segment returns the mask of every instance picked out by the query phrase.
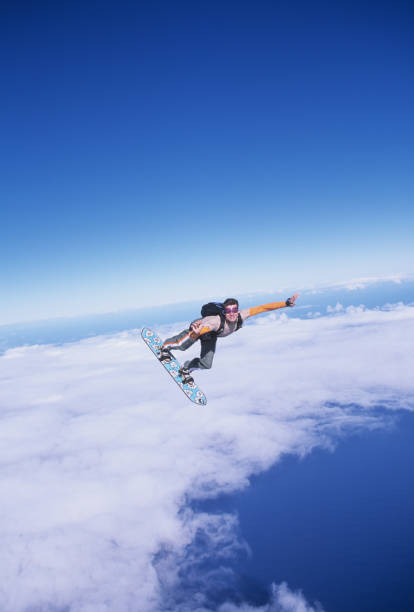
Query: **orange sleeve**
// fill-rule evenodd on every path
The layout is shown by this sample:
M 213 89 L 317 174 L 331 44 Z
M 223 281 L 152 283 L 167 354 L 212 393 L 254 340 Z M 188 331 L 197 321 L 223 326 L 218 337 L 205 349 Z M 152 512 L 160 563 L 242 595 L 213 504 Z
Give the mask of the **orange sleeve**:
M 282 302 L 275 302 L 262 305 L 250 308 L 249 311 L 249 316 L 255 316 L 255 315 L 281 308 L 286 307 L 286 302 L 284 301 Z

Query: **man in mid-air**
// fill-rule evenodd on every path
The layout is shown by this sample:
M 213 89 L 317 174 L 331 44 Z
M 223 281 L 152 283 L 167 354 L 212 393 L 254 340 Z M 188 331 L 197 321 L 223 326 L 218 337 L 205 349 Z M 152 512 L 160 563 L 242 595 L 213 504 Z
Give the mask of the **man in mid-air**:
M 299 294 L 295 294 L 284 302 L 274 302 L 250 308 L 239 310 L 239 301 L 234 298 L 228 298 L 222 304 L 212 303 L 205 305 L 206 316 L 192 322 L 188 328 L 163 342 L 159 356 L 160 361 L 169 362 L 172 356 L 170 351 L 175 350 L 185 351 L 199 339 L 201 346 L 200 356 L 185 362 L 180 371 L 183 383 L 186 384 L 194 382 L 190 372 L 196 369 L 208 369 L 212 367 L 216 347 L 217 339 L 228 336 L 238 330 L 249 317 L 286 307 L 293 307 Z

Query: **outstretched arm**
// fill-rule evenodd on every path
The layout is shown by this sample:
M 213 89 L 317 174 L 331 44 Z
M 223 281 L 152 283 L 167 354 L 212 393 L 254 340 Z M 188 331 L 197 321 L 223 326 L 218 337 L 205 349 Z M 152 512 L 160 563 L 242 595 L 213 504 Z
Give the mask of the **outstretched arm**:
M 300 294 L 295 294 L 289 298 L 285 301 L 281 302 L 274 302 L 250 308 L 246 317 L 246 318 L 260 314 L 264 312 L 269 312 L 280 308 L 287 307 L 291 307 L 295 306 L 295 302 L 299 295 Z
M 210 327 L 205 325 L 199 320 L 192 323 L 190 327 L 191 333 L 191 337 L 197 337 L 204 334 L 208 333 L 212 331 Z
M 192 322 L 190 326 L 190 337 L 194 338 L 198 337 L 211 331 L 217 331 L 219 328 L 219 322 L 216 327 L 210 325 L 206 325 L 205 321 L 203 319 L 199 319 Z

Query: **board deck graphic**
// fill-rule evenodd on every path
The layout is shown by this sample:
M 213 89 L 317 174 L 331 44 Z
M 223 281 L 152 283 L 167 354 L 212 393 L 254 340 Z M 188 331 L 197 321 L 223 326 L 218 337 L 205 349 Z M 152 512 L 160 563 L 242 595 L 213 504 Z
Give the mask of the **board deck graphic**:
M 183 384 L 181 376 L 179 372 L 180 364 L 176 358 L 173 355 L 170 362 L 159 362 L 167 371 L 187 397 L 193 402 L 200 405 L 207 405 L 207 398 L 195 382 L 193 383 Z M 147 328 L 142 328 L 141 335 L 144 341 L 159 361 L 158 357 L 162 343 L 162 341 L 155 332 Z

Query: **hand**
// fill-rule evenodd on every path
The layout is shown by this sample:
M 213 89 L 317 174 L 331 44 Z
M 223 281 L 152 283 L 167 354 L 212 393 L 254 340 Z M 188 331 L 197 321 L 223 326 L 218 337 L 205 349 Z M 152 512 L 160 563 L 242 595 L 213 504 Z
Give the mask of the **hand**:
M 296 300 L 299 296 L 299 294 L 294 294 L 293 296 L 289 297 L 286 301 L 286 306 L 291 307 L 295 306 L 296 305 L 295 302 Z
M 190 328 L 191 331 L 198 335 L 200 333 L 202 326 L 202 321 L 200 320 L 196 320 L 191 323 Z

